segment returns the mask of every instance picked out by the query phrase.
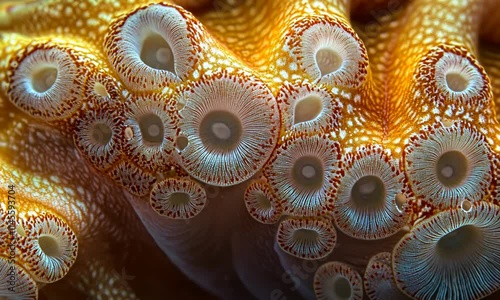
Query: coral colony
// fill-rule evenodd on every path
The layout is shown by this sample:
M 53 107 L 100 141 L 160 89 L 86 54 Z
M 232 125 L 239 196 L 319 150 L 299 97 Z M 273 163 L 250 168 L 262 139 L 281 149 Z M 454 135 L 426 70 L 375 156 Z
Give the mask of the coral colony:
M 0 3 L 0 265 L 0 299 L 266 299 L 500 299 L 500 124 L 496 118 L 500 110 L 500 1 L 490 0 L 323 0 L 234 0 L 161 2 L 128 0 L 44 1 L 17 0 Z

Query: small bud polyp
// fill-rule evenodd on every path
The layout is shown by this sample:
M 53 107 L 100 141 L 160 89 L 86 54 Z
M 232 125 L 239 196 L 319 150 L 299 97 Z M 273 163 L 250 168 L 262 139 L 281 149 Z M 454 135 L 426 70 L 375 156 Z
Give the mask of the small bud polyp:
M 109 93 L 108 93 L 106 88 L 103 84 L 99 82 L 95 82 L 94 87 L 94 92 L 98 95 L 104 97 L 110 97 Z
M 472 209 L 472 202 L 468 200 L 463 200 L 461 204 L 461 207 L 464 212 L 470 212 Z
M 127 140 L 131 140 L 134 136 L 134 133 L 132 128 L 130 127 L 126 127 L 125 130 L 125 137 Z

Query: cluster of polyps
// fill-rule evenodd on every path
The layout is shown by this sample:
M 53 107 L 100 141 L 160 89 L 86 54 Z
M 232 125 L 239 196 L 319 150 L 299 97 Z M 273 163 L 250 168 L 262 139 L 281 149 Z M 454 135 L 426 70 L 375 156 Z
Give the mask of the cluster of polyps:
M 414 94 L 430 98 L 429 104 L 422 106 L 423 113 L 431 112 L 437 117 L 409 137 L 400 158 L 382 143 L 361 140 L 355 147 L 348 142 L 349 126 L 363 127 L 364 122 L 349 117 L 361 111 L 354 99 L 370 95 L 368 58 L 363 44 L 346 21 L 326 16 L 307 17 L 291 24 L 282 41 L 288 60 L 295 62 L 296 71 L 304 77 L 275 89 L 244 67 L 209 67 L 211 42 L 203 28 L 189 13 L 175 6 L 156 4 L 139 8 L 112 23 L 103 46 L 108 62 L 102 63 L 94 56 L 56 41 L 34 41 L 12 56 L 8 96 L 15 105 L 32 116 L 60 126 L 73 137 L 76 146 L 84 157 L 98 169 L 108 174 L 131 193 L 138 196 L 150 195 L 151 207 L 160 214 L 173 219 L 195 217 L 206 205 L 206 193 L 200 182 L 224 187 L 243 183 L 262 171 L 262 177 L 249 181 L 245 196 L 246 207 L 255 219 L 264 223 L 279 223 L 276 239 L 283 251 L 304 259 L 324 258 L 335 250 L 336 228 L 352 238 L 374 240 L 390 237 L 406 225 L 415 226 L 396 246 L 390 263 L 373 261 L 370 268 L 377 265 L 394 274 L 365 275 L 366 290 L 373 289 L 373 280 L 393 280 L 408 295 L 419 297 L 445 297 L 457 291 L 439 292 L 425 288 L 436 276 L 446 281 L 450 273 L 458 274 L 461 285 L 469 286 L 465 273 L 472 269 L 487 276 L 485 286 L 465 289 L 472 299 L 498 290 L 500 270 L 487 262 L 498 255 L 498 245 L 498 205 L 482 201 L 491 195 L 493 154 L 482 133 L 466 121 L 446 122 L 455 115 L 481 119 L 481 109 L 491 104 L 489 82 L 473 57 L 459 47 L 445 45 L 432 50 L 421 61 L 415 76 L 422 82 L 412 87 Z M 319 298 L 335 297 L 348 292 L 359 298 L 362 291 L 361 277 L 347 265 L 331 262 L 319 268 L 315 278 L 315 288 Z M 406 272 L 413 263 L 421 264 L 421 256 L 412 249 L 422 249 L 424 242 L 428 242 L 425 254 L 433 258 L 413 278 Z M 330 285 L 341 287 L 331 295 L 324 291 Z M 39 253 L 33 250 L 25 261 L 30 264 Z M 456 265 L 452 270 L 442 262 L 452 258 Z M 430 211 L 432 216 L 418 223 L 412 224 Z M 46 273 L 50 281 L 63 273 Z M 411 285 L 416 278 L 427 280 L 420 285 Z M 473 110 L 463 113 L 459 105 Z M 422 126 L 424 118 L 415 122 Z

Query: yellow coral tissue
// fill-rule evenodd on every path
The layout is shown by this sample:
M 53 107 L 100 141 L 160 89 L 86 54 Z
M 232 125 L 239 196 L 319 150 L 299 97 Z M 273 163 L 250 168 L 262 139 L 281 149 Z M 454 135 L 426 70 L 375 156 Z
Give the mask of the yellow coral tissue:
M 165 299 L 280 300 L 453 300 L 500 299 L 500 21 L 500 0 L 166 0 L 0 0 L 0 299 L 31 300 L 161 300 Z

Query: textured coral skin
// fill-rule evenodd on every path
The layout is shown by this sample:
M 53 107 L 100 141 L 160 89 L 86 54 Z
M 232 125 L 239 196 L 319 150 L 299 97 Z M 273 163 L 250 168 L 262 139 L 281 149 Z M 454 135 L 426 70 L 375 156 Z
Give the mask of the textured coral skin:
M 324 1 L 302 0 L 271 1 L 261 0 L 169 1 L 160 3 L 144 0 L 34 1 L 23 0 L 0 3 L 0 193 L 6 200 L 10 183 L 15 184 L 19 273 L 25 278 L 28 298 L 51 299 L 210 299 L 329 299 L 327 288 L 338 272 L 332 261 L 348 271 L 357 299 L 376 299 L 382 295 L 422 299 L 495 299 L 500 296 L 500 264 L 491 263 L 500 257 L 500 98 L 500 37 L 495 19 L 499 6 L 496 0 L 433 1 L 429 0 L 386 1 L 342 0 Z M 50 231 L 65 245 L 67 260 L 57 271 L 35 263 L 41 253 L 37 238 Z M 1 202 L 0 264 L 8 257 L 7 202 Z M 410 274 L 404 263 L 435 258 L 424 276 Z M 451 288 L 446 274 L 457 272 L 465 279 Z M 477 279 L 470 262 L 487 263 L 477 268 L 491 272 Z M 450 257 L 456 270 L 439 264 Z M 416 289 L 408 278 L 422 278 Z M 467 238 L 453 240 L 457 232 Z M 377 288 L 384 281 L 385 290 Z

